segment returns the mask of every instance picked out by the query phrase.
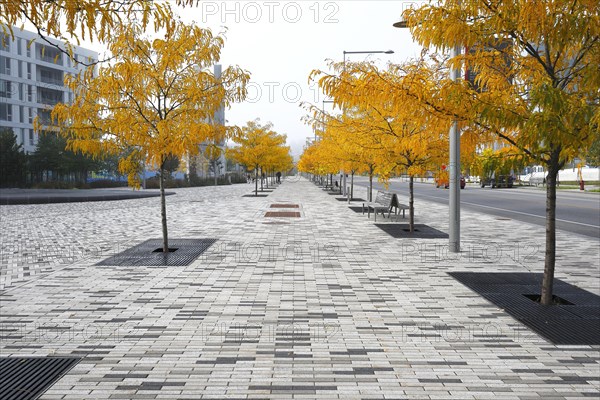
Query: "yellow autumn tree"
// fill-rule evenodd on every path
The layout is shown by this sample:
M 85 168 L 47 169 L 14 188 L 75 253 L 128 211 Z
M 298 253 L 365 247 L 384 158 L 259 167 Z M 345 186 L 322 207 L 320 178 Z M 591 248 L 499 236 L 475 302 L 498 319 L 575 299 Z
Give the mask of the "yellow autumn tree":
M 467 123 L 471 127 L 478 127 L 514 147 L 544 166 L 548 173 L 546 180 L 546 241 L 544 275 L 541 293 L 541 304 L 548 305 L 553 303 L 553 286 L 556 251 L 556 183 L 559 170 L 569 161 L 590 147 L 600 128 L 600 2 L 593 0 L 503 1 L 471 0 L 446 0 L 406 11 L 404 15 L 414 38 L 424 46 L 445 50 L 454 47 L 468 48 L 463 55 L 449 60 L 449 66 L 466 65 L 476 76 L 471 81 L 443 82 L 437 98 L 426 100 L 433 110 Z
M 259 172 L 261 180 L 261 190 L 262 188 L 262 173 L 269 168 L 280 165 L 291 164 L 291 157 L 289 154 L 289 147 L 285 146 L 286 140 L 286 135 L 281 135 L 274 131 L 272 123 L 261 124 L 259 119 L 253 121 L 249 121 L 233 139 L 238 146 L 227 149 L 227 156 L 233 159 L 238 163 L 245 166 L 248 171 L 253 171 L 255 175 L 255 196 L 258 196 L 258 190 Z
M 114 57 L 114 63 L 100 68 L 96 73 L 91 69 L 80 75 L 67 79 L 67 84 L 76 95 L 72 104 L 58 104 L 51 113 L 57 121 L 63 135 L 67 136 L 69 148 L 98 157 L 102 155 L 121 155 L 126 150 L 128 155 L 119 162 L 120 171 L 128 174 L 130 185 L 139 186 L 139 169 L 143 162 L 155 166 L 160 173 L 161 211 L 164 252 L 168 252 L 168 240 L 164 185 L 164 164 L 171 157 L 183 157 L 198 152 L 200 142 L 211 141 L 221 132 L 210 121 L 216 109 L 244 100 L 249 74 L 236 66 L 225 70 L 217 80 L 209 68 L 218 61 L 224 42 L 222 37 L 213 35 L 209 30 L 176 22 L 171 19 L 173 25 L 163 37 L 153 40 L 143 36 L 143 25 L 135 24 L 119 27 L 110 38 L 109 48 Z M 236 129 L 226 128 L 231 133 Z
M 354 115 L 345 130 L 346 140 L 368 151 L 368 158 L 376 162 L 380 181 L 387 183 L 393 172 L 406 173 L 409 177 L 409 226 L 411 233 L 414 229 L 414 177 L 424 174 L 430 168 L 447 158 L 448 129 L 449 121 L 427 111 L 414 96 L 390 97 L 394 86 L 403 87 L 411 87 L 413 91 L 428 95 L 434 88 L 426 79 L 434 73 L 425 63 L 398 66 L 390 65 L 386 70 L 381 70 L 371 62 L 360 63 L 330 64 L 336 74 L 325 73 L 318 70 L 312 72 L 311 77 L 318 80 L 319 87 L 338 104 L 342 107 L 354 110 Z M 373 82 L 387 82 L 384 86 L 375 86 Z M 394 101 L 401 102 L 401 107 L 395 106 Z

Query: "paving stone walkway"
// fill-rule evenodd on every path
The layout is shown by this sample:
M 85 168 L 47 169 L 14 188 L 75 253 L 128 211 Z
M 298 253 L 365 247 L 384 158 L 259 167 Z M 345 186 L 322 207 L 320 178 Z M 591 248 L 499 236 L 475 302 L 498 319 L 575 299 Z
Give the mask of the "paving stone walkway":
M 467 211 L 462 211 L 462 253 L 457 255 L 447 252 L 447 239 L 393 239 L 367 218 L 304 179 L 289 179 L 266 197 L 241 197 L 251 192 L 251 185 L 181 189 L 167 199 L 170 238 L 214 238 L 219 240 L 188 267 L 122 267 L 94 265 L 108 257 L 148 239 L 160 237 L 159 198 L 102 202 L 0 206 L 0 351 L 3 356 L 79 356 L 83 360 L 40 398 L 45 399 L 270 399 L 313 398 L 336 399 L 546 399 L 596 398 L 600 397 L 600 346 L 555 346 L 446 274 L 453 271 L 508 272 L 543 272 L 543 228 Z M 595 239 L 558 232 L 557 278 L 600 295 L 600 247 Z M 416 221 L 447 233 L 447 207 L 417 199 Z M 265 217 L 265 212 L 292 212 L 286 216 Z

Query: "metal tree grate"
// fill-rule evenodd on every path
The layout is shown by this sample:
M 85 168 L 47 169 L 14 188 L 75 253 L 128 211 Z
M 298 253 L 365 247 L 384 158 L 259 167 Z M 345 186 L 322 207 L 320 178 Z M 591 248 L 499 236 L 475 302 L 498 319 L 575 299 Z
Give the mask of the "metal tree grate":
M 379 228 L 394 238 L 406 238 L 429 239 L 443 239 L 448 238 L 448 234 L 440 231 L 427 225 L 421 224 L 414 224 L 414 232 L 410 232 L 408 224 L 374 224 Z
M 0 357 L 0 399 L 7 400 L 31 400 L 39 398 L 42 394 L 79 362 L 82 358 L 68 357 Z
M 558 297 L 565 300 L 565 304 L 560 304 L 545 306 L 531 299 L 539 295 L 543 273 L 491 273 L 451 272 L 449 275 L 506 312 L 514 318 L 554 344 L 567 345 L 600 345 L 600 296 L 587 291 L 558 279 L 554 280 L 554 294 Z
M 155 250 L 162 249 L 162 239 L 151 239 L 106 259 L 96 264 L 99 266 L 188 266 L 210 247 L 217 239 L 210 238 L 206 239 L 169 239 L 169 247 L 176 249 L 174 252 L 164 253 Z

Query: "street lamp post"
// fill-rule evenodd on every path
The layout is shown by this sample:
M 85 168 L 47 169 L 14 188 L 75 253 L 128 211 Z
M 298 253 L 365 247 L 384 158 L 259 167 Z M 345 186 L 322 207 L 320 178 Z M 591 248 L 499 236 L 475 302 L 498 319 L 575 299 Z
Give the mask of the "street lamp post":
M 343 72 L 345 72 L 346 60 L 346 54 L 394 54 L 394 50 L 376 51 L 349 51 L 343 50 Z M 348 197 L 348 193 L 346 191 L 346 173 L 342 169 L 342 178 L 340 183 L 342 186 L 342 194 Z M 345 114 L 345 107 L 342 112 Z
M 458 128 L 458 123 L 456 119 L 453 119 L 449 133 L 449 228 L 449 251 L 454 252 L 460 252 L 460 134 Z M 460 74 L 460 68 L 453 65 L 450 71 L 450 77 L 452 81 L 458 81 Z M 456 46 L 452 48 L 451 57 L 455 58 L 459 56 L 461 52 L 461 46 Z M 402 20 L 392 25 L 397 28 L 408 28 L 406 20 Z

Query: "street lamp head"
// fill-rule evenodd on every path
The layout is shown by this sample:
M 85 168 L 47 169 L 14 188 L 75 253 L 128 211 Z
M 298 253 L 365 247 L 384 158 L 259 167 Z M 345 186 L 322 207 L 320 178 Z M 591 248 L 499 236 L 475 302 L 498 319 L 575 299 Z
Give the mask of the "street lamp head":
M 403 19 L 393 24 L 394 27 L 399 28 L 406 28 L 408 27 L 407 22 L 405 19 Z

